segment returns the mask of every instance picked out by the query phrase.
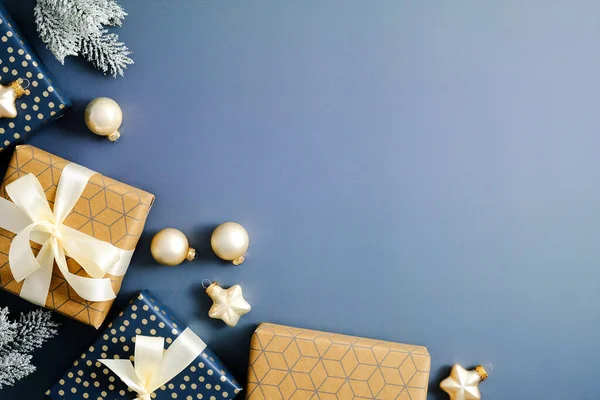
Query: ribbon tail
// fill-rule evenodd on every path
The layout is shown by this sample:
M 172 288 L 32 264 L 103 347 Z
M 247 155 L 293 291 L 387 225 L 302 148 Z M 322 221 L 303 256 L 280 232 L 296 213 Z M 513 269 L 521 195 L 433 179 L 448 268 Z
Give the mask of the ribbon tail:
M 58 185 L 54 205 L 54 214 L 57 220 L 57 223 L 61 224 L 71 211 L 81 196 L 89 180 L 95 173 L 95 172 L 85 167 L 70 162 L 63 170 Z
M 33 272 L 25 279 L 19 295 L 24 299 L 39 306 L 45 306 L 49 291 L 52 275 L 54 261 L 54 257 L 52 251 L 51 242 L 47 241 L 40 250 L 36 259 L 41 267 Z
M 16 281 L 19 283 L 41 267 L 33 253 L 30 244 L 30 237 L 32 232 L 36 230 L 42 229 L 43 223 L 34 223 L 29 225 L 16 235 L 11 244 L 9 251 L 9 261 L 11 272 Z
M 159 379 L 153 386 L 158 385 L 150 388 L 154 390 L 171 380 L 186 368 L 204 351 L 207 346 L 203 340 L 187 327 L 177 338 L 165 352 Z M 136 363 L 137 366 L 137 358 Z
M 105 301 L 114 299 L 116 297 L 110 279 L 105 278 L 103 279 L 89 278 L 76 275 L 69 272 L 64 251 L 62 247 L 58 243 L 56 239 L 52 239 L 53 245 L 52 247 L 55 260 L 61 272 L 73 290 L 82 298 L 89 301 Z

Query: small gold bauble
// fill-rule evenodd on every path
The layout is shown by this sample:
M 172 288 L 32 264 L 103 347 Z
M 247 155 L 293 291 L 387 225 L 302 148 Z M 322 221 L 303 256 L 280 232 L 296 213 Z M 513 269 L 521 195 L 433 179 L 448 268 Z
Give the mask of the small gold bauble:
M 173 228 L 167 228 L 158 232 L 153 238 L 151 242 L 151 251 L 152 255 L 157 262 L 163 265 L 172 266 L 178 265 L 187 259 L 187 260 L 191 261 L 196 258 L 196 251 L 189 246 L 188 240 L 182 232 Z
M 244 260 L 244 256 L 249 246 L 249 237 L 247 232 L 243 226 L 234 222 L 227 222 L 218 226 L 213 232 L 211 238 L 211 247 L 217 256 L 224 260 L 232 261 L 234 265 L 240 265 Z
M 122 123 L 123 118 L 121 109 L 117 102 L 107 97 L 100 97 L 91 101 L 86 108 L 84 114 L 85 123 L 90 130 L 97 135 L 101 136 L 105 136 L 112 141 L 116 141 L 120 136 L 119 129 Z

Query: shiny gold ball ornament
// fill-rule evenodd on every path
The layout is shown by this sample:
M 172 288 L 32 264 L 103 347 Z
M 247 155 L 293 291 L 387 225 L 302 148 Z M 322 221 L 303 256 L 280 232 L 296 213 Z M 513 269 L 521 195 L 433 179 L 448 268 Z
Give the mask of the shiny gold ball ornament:
M 123 118 L 122 111 L 117 102 L 112 99 L 105 97 L 98 97 L 90 102 L 87 106 L 84 113 L 85 123 L 90 130 L 97 135 L 101 136 L 105 136 L 111 141 L 115 141 L 120 138 L 121 135 L 119 131 Z
M 179 230 L 172 228 L 167 228 L 158 232 L 153 238 L 151 242 L 151 252 L 154 259 L 160 264 L 170 266 L 175 266 L 181 264 L 184 260 L 193 261 L 197 256 L 195 249 L 190 247 L 187 237 Z
M 218 283 L 213 282 L 206 286 L 205 285 L 206 280 L 202 282 L 207 294 L 213 301 L 213 304 L 209 311 L 209 317 L 216 319 L 220 319 L 230 327 L 235 327 L 239 321 L 240 317 L 251 311 L 251 305 L 243 298 L 242 289 L 240 285 L 235 285 L 227 289 L 223 289 Z
M 489 375 L 484 366 L 480 365 L 473 370 L 468 371 L 459 364 L 455 364 L 452 368 L 450 375 L 440 383 L 440 387 L 449 394 L 451 400 L 481 400 L 481 394 L 478 387 L 479 383 L 487 379 Z M 493 368 L 491 365 L 489 367 Z
M 244 256 L 249 246 L 249 237 L 247 232 L 243 226 L 234 222 L 227 222 L 218 226 L 213 232 L 211 238 L 211 246 L 215 254 L 223 260 L 232 261 L 234 265 L 239 265 L 245 260 Z
M 15 118 L 17 115 L 16 100 L 26 94 L 26 89 L 29 84 L 27 80 L 27 86 L 23 87 L 20 82 L 24 81 L 20 79 L 13 82 L 6 86 L 0 85 L 0 118 Z

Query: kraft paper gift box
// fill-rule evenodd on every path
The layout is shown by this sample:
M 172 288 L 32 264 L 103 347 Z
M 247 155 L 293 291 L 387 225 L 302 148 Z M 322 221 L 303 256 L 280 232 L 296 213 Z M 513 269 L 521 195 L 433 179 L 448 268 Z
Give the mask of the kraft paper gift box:
M 2 4 L 0 2 L 0 84 L 5 86 L 16 80 L 23 79 L 22 86 L 28 86 L 24 95 L 16 100 L 17 117 L 13 118 L 0 118 L 0 150 L 14 143 L 23 141 L 31 134 L 65 114 L 71 105 L 70 101 L 51 78 L 46 68 L 22 35 L 17 26 Z
M 0 288 L 97 328 L 102 324 L 120 288 L 125 272 L 143 229 L 148 214 L 154 199 L 153 195 L 112 179 L 29 145 L 21 145 L 16 147 L 0 189 Z M 31 203 L 34 194 L 39 197 L 33 212 L 35 221 L 22 212 L 14 202 L 18 193 L 23 198 L 20 202 Z M 95 290 L 89 301 L 80 296 L 83 291 L 80 286 L 89 285 L 92 280 Z M 29 242 L 21 233 L 33 222 L 38 222 Z M 44 264 L 44 268 L 26 271 L 27 260 Z M 58 233 L 53 231 L 58 214 L 66 214 Z M 98 270 L 89 261 L 99 258 L 105 269 Z M 61 250 L 67 254 L 66 262 L 61 269 Z M 69 196 L 73 197 L 74 204 L 68 204 Z M 58 238 L 57 246 L 52 245 L 54 237 Z M 21 220 L 13 221 L 16 215 L 21 215 Z M 35 254 L 38 258 L 32 261 L 28 258 Z M 94 274 L 96 279 L 91 280 L 90 273 Z M 18 261 L 11 265 L 10 258 Z M 80 241 L 73 244 L 73 237 Z M 39 184 L 39 193 L 34 189 Z M 45 218 L 51 221 L 39 221 Z M 55 258 L 54 249 L 58 252 Z
M 192 335 L 193 339 L 200 342 L 204 348 L 198 352 L 196 358 L 192 355 L 184 364 L 179 373 L 152 393 L 148 393 L 149 398 L 159 400 L 199 400 L 226 400 L 235 398 L 242 389 L 218 357 L 165 306 L 150 292 L 146 290 L 137 295 L 121 313 L 111 322 L 84 354 L 74 362 L 72 367 L 45 393 L 55 400 L 106 400 L 143 398 L 140 394 L 130 389 L 115 373 L 100 361 L 119 359 L 127 363 L 133 361 L 137 370 L 137 361 L 142 359 L 136 346 L 140 343 L 140 335 L 165 338 L 164 347 L 168 353 L 183 335 Z M 186 350 L 193 346 L 186 345 Z
M 247 391 L 247 399 L 253 400 L 314 399 L 328 400 L 367 399 L 426 400 L 430 366 L 430 357 L 426 347 L 349 336 L 264 323 L 255 330 L 251 343 Z

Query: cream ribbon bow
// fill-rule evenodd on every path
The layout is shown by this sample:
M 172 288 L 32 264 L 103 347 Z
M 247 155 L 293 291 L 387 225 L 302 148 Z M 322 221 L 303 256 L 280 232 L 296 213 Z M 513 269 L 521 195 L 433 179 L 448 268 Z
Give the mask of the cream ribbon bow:
M 12 274 L 17 282 L 25 280 L 19 296 L 39 305 L 44 305 L 48 296 L 54 261 L 70 286 L 81 297 L 90 301 L 103 301 L 115 298 L 110 279 L 103 277 L 108 273 L 115 275 L 123 275 L 128 267 L 133 252 L 119 249 L 112 245 L 71 228 L 63 224 L 83 192 L 88 181 L 95 172 L 71 162 L 63 169 L 56 193 L 53 212 L 50 207 L 41 184 L 33 174 L 26 174 L 5 187 L 12 202 L 0 197 L 0 227 L 17 234 L 12 241 L 9 252 L 9 262 Z M 69 272 L 66 260 L 67 255 L 79 263 L 91 278 L 79 276 Z M 30 240 L 42 245 L 41 249 L 36 257 L 31 249 Z
M 153 337 L 137 335 L 135 342 L 135 368 L 131 361 L 118 359 L 111 360 L 101 359 L 97 360 L 114 372 L 128 387 L 139 395 L 135 400 L 150 400 L 152 393 L 171 380 L 189 366 L 206 348 L 206 344 L 190 329 L 186 328 L 170 346 L 165 352 L 164 345 L 165 339 L 161 337 Z

